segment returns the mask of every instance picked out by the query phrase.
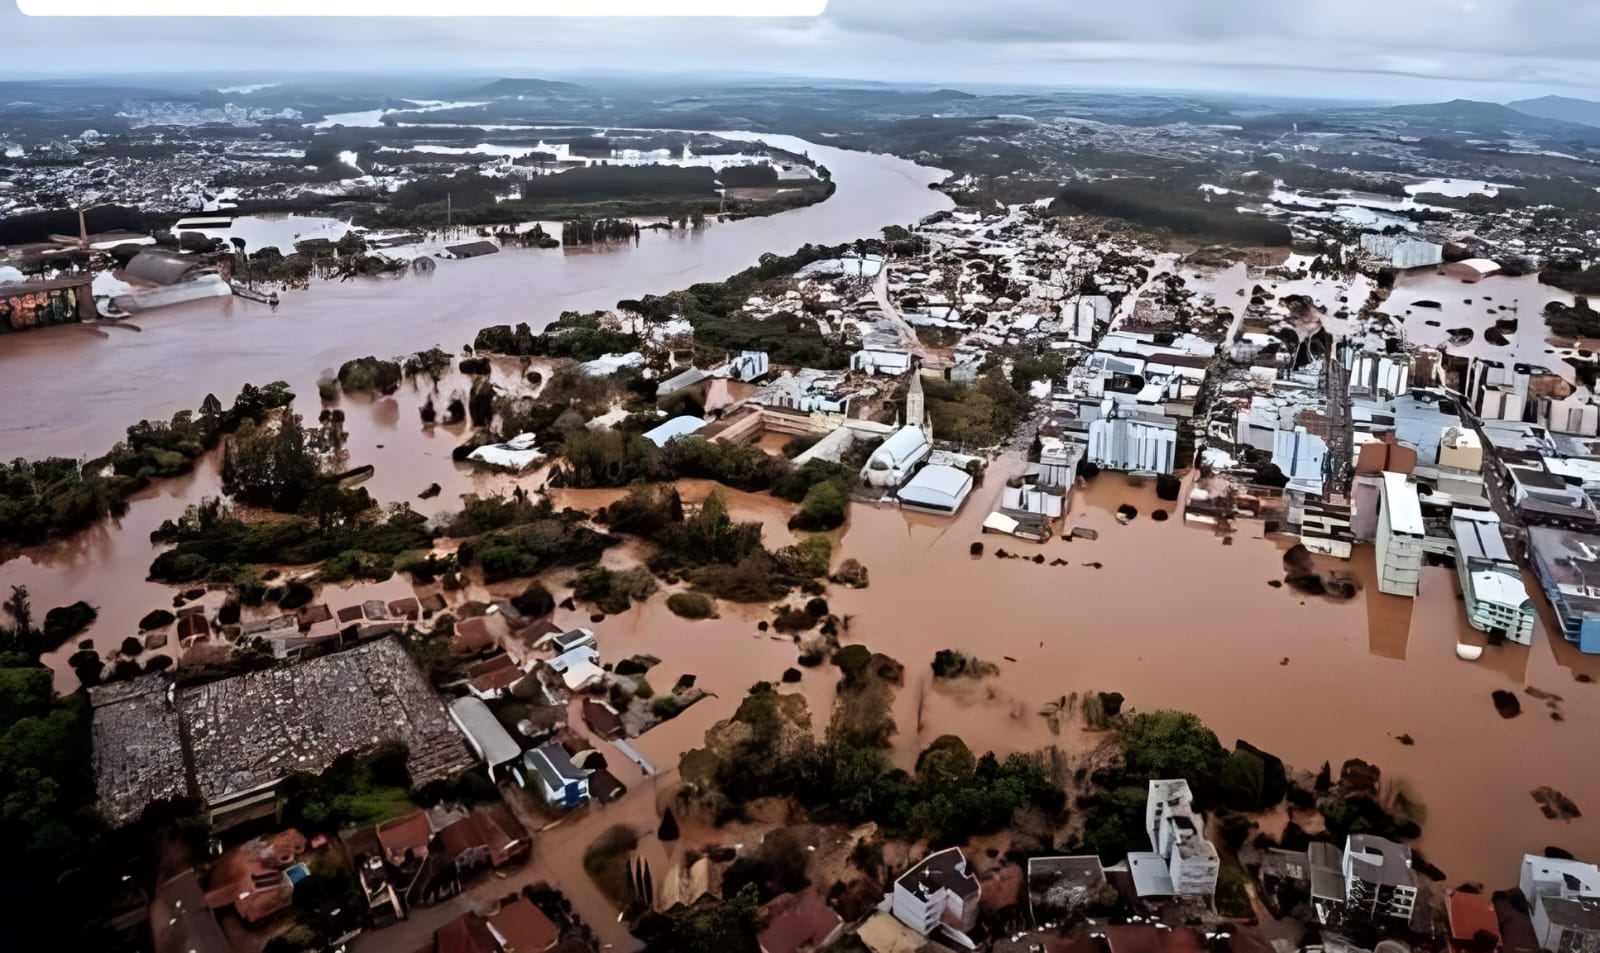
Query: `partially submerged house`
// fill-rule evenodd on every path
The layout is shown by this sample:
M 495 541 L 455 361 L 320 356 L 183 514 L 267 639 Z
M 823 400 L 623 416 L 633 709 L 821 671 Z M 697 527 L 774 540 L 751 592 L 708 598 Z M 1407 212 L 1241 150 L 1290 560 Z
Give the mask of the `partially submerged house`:
M 536 448 L 536 434 L 523 433 L 505 442 L 477 447 L 468 454 L 468 461 L 481 463 L 494 468 L 516 473 L 524 472 L 545 458 L 544 454 Z
M 1562 635 L 1585 653 L 1600 653 L 1600 591 L 1600 538 L 1566 530 L 1535 526 L 1528 528 L 1528 552 L 1530 560 L 1560 625 Z
M 901 508 L 943 515 L 952 515 L 957 513 L 974 488 L 973 476 L 966 471 L 955 467 L 942 465 L 929 465 L 920 470 L 911 480 L 900 487 L 897 495 Z
M 560 938 L 560 931 L 552 921 L 536 906 L 525 897 L 519 897 L 503 905 L 499 911 L 488 919 L 487 927 L 499 946 L 501 953 L 543 953 L 556 945 Z
M 452 260 L 457 260 L 481 257 L 497 253 L 502 249 L 493 241 L 483 240 L 448 246 L 439 253 L 440 258 Z
M 1099 903 L 1108 885 L 1104 869 L 1098 857 L 1092 854 L 1083 856 L 1045 857 L 1029 858 L 1027 865 L 1027 884 L 1029 912 L 1034 924 L 1041 928 L 1067 923 Z
M 866 348 L 852 355 L 850 367 L 854 370 L 881 376 L 897 376 L 909 372 L 914 364 L 914 357 L 909 351 L 887 348 Z
M 890 436 L 872 453 L 859 475 L 863 483 L 874 488 L 893 489 L 905 483 L 916 469 L 932 452 L 932 441 L 925 429 L 918 425 L 907 425 Z
M 1383 476 L 1376 543 L 1379 590 L 1385 593 L 1413 597 L 1417 595 L 1424 556 L 1423 541 L 1426 533 L 1415 480 L 1399 473 L 1385 472 Z
M 669 442 L 675 439 L 692 435 L 704 429 L 707 425 L 706 421 L 698 417 L 688 416 L 679 416 L 670 419 L 643 434 L 644 438 L 659 447 L 663 447 Z
M 205 258 L 157 248 L 147 248 L 140 251 L 123 270 L 122 275 L 136 284 L 131 290 L 111 296 L 111 304 L 114 310 L 129 313 L 210 297 L 225 297 L 232 294 L 231 286 L 223 279 L 213 264 Z
M 92 275 L 83 274 L 52 279 L 0 284 L 0 333 L 92 320 L 98 317 L 92 290 Z
M 760 953 L 812 953 L 825 947 L 837 940 L 843 931 L 843 919 L 818 896 L 809 889 L 776 897 L 765 907 L 766 925 L 757 937 Z
M 546 664 L 554 672 L 560 676 L 564 685 L 568 691 L 575 692 L 580 691 L 603 680 L 606 672 L 598 665 L 598 652 L 591 646 L 580 646 L 549 660 Z
M 232 949 L 205 898 L 192 868 L 159 884 L 149 908 L 154 953 L 232 953 Z
M 581 627 L 563 632 L 549 634 L 536 641 L 535 647 L 553 649 L 558 656 L 579 648 L 598 648 L 597 638 L 593 630 L 586 627 Z

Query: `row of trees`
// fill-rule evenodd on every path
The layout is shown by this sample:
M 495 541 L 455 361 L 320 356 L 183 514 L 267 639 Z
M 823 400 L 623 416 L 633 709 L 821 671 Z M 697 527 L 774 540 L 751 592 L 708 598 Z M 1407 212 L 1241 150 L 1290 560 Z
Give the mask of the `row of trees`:
M 257 423 L 291 402 L 294 396 L 281 381 L 260 388 L 247 384 L 227 410 L 214 395 L 207 395 L 198 412 L 182 411 L 166 422 L 143 420 L 127 429 L 127 437 L 103 456 L 84 464 L 58 457 L 35 461 L 19 459 L 0 467 L 0 547 L 35 545 L 75 533 L 106 517 L 124 512 L 129 498 L 157 478 L 180 475 L 191 470 L 196 459 L 246 423 Z

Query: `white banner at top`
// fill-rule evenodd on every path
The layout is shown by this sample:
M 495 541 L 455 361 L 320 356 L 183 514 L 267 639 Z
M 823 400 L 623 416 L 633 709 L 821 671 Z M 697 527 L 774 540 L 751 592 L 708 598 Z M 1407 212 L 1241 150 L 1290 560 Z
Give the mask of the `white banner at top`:
M 827 0 L 446 0 L 274 0 L 270 3 L 231 3 L 226 0 L 16 0 L 19 11 L 30 16 L 128 17 L 132 16 L 235 17 L 303 17 L 324 16 L 377 17 L 525 17 L 548 16 L 573 17 L 789 17 L 818 16 L 826 10 Z

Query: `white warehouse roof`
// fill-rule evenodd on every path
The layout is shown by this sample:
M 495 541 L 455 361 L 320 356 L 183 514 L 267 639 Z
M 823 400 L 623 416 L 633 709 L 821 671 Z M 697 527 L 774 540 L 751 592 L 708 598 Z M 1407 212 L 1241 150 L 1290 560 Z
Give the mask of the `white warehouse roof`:
M 672 418 L 644 434 L 645 438 L 660 447 L 675 438 L 693 434 L 706 427 L 706 422 L 700 418 L 686 415 Z
M 929 465 L 920 471 L 897 492 L 902 506 L 934 512 L 954 514 L 959 509 L 973 488 L 973 481 L 970 474 L 954 467 L 939 465 Z

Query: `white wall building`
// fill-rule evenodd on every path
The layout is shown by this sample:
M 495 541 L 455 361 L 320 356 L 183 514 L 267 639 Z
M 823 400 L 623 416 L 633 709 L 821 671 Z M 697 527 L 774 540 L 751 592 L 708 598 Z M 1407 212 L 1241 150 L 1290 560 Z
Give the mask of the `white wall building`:
M 1392 267 L 1403 270 L 1440 265 L 1443 260 L 1443 245 L 1419 240 L 1404 236 L 1396 236 L 1368 233 L 1361 236 L 1361 248 L 1369 254 L 1387 259 Z
M 1537 399 L 1535 415 L 1538 423 L 1557 433 L 1589 437 L 1600 435 L 1600 407 L 1588 399 L 1575 394 L 1561 399 L 1542 397 Z
M 1457 510 L 1453 515 L 1452 527 L 1456 545 L 1456 564 L 1469 621 L 1478 630 L 1526 645 L 1531 644 L 1536 612 L 1517 563 L 1511 557 L 1505 545 L 1498 516 L 1488 511 Z
M 770 367 L 770 358 L 767 352 L 761 351 L 743 351 L 728 364 L 728 375 L 734 380 L 746 382 L 755 380 L 766 375 Z
M 981 895 L 981 884 L 971 873 L 961 848 L 951 847 L 928 856 L 894 881 L 891 910 L 896 919 L 922 936 L 927 936 L 942 928 L 945 932 L 954 931 L 963 939 L 976 923 Z
M 1104 407 L 1104 416 L 1089 423 L 1086 458 L 1101 468 L 1122 471 L 1145 471 L 1170 475 L 1175 467 L 1177 436 L 1177 421 L 1170 417 L 1133 413 L 1117 407 L 1108 398 Z
M 1384 472 L 1376 544 L 1380 591 L 1390 594 L 1415 597 L 1418 591 L 1424 554 L 1423 547 L 1425 529 L 1415 483 L 1402 473 Z
M 875 375 L 896 376 L 911 371 L 913 358 L 909 352 L 897 349 L 867 348 L 853 354 L 851 358 L 851 369 Z
M 1364 912 L 1374 918 L 1385 917 L 1409 920 L 1415 907 L 1417 888 L 1409 848 L 1375 835 L 1353 834 L 1348 837 L 1342 859 L 1346 910 Z
M 1563 953 L 1586 953 L 1600 948 L 1600 867 L 1576 861 L 1542 857 L 1529 854 L 1523 858 L 1520 887 L 1529 905 L 1534 927 L 1541 949 Z
M 922 427 L 914 424 L 902 427 L 882 443 L 873 453 L 859 474 L 864 484 L 877 488 L 890 489 L 898 487 L 905 483 L 916 469 L 931 453 L 932 445 Z
M 1129 854 L 1129 864 L 1139 896 L 1166 896 L 1203 897 L 1209 902 L 1215 892 L 1220 863 L 1215 846 L 1204 836 L 1204 818 L 1193 810 L 1191 791 L 1186 780 L 1151 780 L 1147 802 L 1146 828 L 1153 850 L 1149 853 Z

